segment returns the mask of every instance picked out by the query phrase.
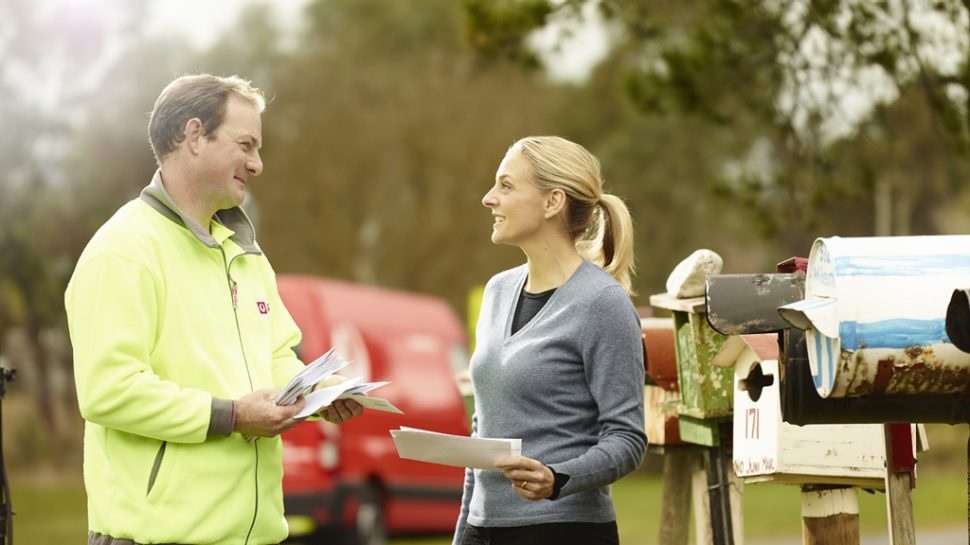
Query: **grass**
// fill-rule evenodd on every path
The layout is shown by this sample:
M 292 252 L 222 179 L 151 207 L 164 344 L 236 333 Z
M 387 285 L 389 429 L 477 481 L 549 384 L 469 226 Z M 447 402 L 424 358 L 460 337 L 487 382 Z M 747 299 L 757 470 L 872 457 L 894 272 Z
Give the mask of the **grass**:
M 15 507 L 14 534 L 17 543 L 28 543 L 34 545 L 54 545 L 83 542 L 86 534 L 85 495 L 78 478 L 38 480 L 13 473 L 11 477 L 13 503 Z M 773 539 L 800 539 L 800 495 L 797 487 L 766 484 L 746 485 L 744 495 L 745 537 L 753 541 Z M 621 480 L 613 488 L 622 544 L 627 545 L 654 545 L 658 536 L 661 498 L 661 483 L 659 475 L 640 471 Z M 913 491 L 914 517 L 917 531 L 943 528 L 962 528 L 967 516 L 966 483 L 964 475 L 934 471 L 930 468 L 921 469 L 918 487 Z M 863 535 L 886 535 L 885 495 L 860 492 L 860 524 Z M 448 537 L 414 539 L 394 539 L 392 545 L 445 545 L 451 543 Z
M 66 543 L 82 543 L 86 541 L 86 496 L 79 478 L 75 477 L 53 481 L 45 478 L 39 482 L 29 478 L 26 482 L 15 472 L 9 475 L 11 483 L 11 498 L 14 509 L 13 526 L 14 543 L 24 543 L 40 545 L 52 545 Z

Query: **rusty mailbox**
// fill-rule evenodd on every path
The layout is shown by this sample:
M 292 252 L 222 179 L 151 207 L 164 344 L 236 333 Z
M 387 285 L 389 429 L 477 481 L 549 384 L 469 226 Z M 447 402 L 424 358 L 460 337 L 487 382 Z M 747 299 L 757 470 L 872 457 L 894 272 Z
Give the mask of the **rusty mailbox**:
M 683 445 L 680 437 L 677 410 L 680 400 L 677 378 L 673 322 L 671 318 L 648 318 L 641 318 L 641 325 L 645 356 L 647 383 L 644 388 L 645 408 L 645 429 L 649 445 L 654 446 Z
M 719 275 L 708 277 L 707 290 L 708 318 L 713 328 L 725 334 L 734 335 L 778 332 L 783 350 L 779 364 L 780 396 L 784 421 L 796 425 L 850 423 L 931 422 L 955 424 L 970 421 L 970 399 L 966 391 L 951 393 L 913 393 L 903 396 L 875 392 L 870 395 L 857 397 L 823 397 L 816 387 L 816 377 L 810 362 L 806 333 L 780 319 L 777 308 L 806 300 L 805 289 L 808 260 L 793 258 L 779 264 L 780 274 Z
M 970 284 L 970 236 L 925 236 L 919 237 L 819 238 L 813 245 L 807 267 L 804 300 L 780 306 L 779 312 L 784 319 L 805 332 L 805 345 L 813 387 L 822 398 L 866 397 L 955 396 L 951 400 L 965 405 L 970 378 L 970 355 L 955 347 L 946 332 L 946 309 L 954 289 Z M 906 420 L 959 422 L 958 415 L 927 419 L 911 415 Z

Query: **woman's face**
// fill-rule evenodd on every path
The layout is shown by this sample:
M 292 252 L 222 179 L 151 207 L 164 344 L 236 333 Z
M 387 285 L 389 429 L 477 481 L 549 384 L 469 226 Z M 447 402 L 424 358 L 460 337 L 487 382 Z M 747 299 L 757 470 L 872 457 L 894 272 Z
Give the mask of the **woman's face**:
M 482 204 L 491 210 L 494 221 L 491 239 L 493 243 L 520 246 L 538 232 L 544 220 L 544 212 L 545 198 L 532 180 L 530 163 L 519 151 L 513 148 L 504 158 L 498 168 L 494 185 L 483 197 Z

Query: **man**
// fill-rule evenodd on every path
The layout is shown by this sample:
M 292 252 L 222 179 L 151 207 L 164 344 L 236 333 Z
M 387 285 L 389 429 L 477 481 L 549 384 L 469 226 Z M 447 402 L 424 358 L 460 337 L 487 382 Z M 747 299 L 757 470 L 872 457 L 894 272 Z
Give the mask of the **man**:
M 157 98 L 149 124 L 149 138 L 159 169 L 138 199 L 128 202 L 96 233 L 82 254 L 65 295 L 80 411 L 85 420 L 84 475 L 88 498 L 89 544 L 106 545 L 165 543 L 190 544 L 264 544 L 281 542 L 289 533 L 283 517 L 281 443 L 279 434 L 297 424 L 303 400 L 291 406 L 277 406 L 273 401 L 282 386 L 303 367 L 291 349 L 300 341 L 300 333 L 279 298 L 272 268 L 255 241 L 252 223 L 240 208 L 246 185 L 261 172 L 261 114 L 266 104 L 262 93 L 242 78 L 196 75 L 177 78 Z M 359 403 L 339 401 L 322 413 L 325 419 L 337 424 L 362 412 Z

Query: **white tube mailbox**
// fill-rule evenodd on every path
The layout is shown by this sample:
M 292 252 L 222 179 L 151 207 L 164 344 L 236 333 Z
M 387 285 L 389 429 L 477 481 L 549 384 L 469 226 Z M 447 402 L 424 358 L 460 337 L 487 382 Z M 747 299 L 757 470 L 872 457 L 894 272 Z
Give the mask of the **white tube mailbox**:
M 946 334 L 946 310 L 954 289 L 970 285 L 970 236 L 915 236 L 911 237 L 819 238 L 814 243 L 809 257 L 805 300 L 779 307 L 779 314 L 794 326 L 805 330 L 810 365 L 815 387 L 821 397 L 844 397 L 870 395 L 945 394 L 964 392 L 970 382 L 970 355 L 956 348 Z

